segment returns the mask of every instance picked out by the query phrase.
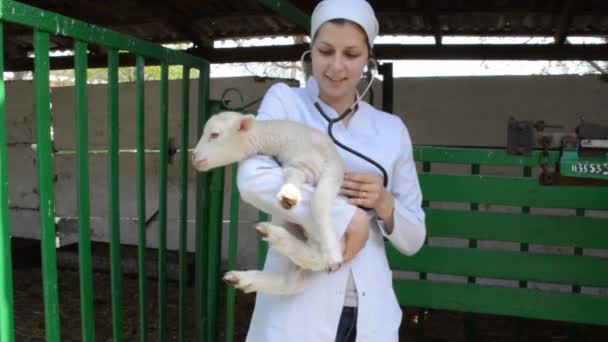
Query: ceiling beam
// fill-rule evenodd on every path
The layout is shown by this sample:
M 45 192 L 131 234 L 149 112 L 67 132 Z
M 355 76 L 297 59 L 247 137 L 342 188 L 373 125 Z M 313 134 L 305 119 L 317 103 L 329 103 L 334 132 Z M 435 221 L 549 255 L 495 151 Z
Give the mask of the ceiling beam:
M 466 60 L 470 59 L 477 60 L 608 60 L 608 45 L 567 45 L 561 46 L 547 45 L 419 45 L 378 44 L 374 46 L 375 54 L 379 59 L 412 60 Z M 193 53 L 214 63 L 230 63 L 277 61 L 297 61 L 304 50 L 308 49 L 308 43 L 299 45 L 285 46 L 212 49 L 192 51 Z
M 555 43 L 557 45 L 563 45 L 567 39 L 569 29 L 573 20 L 574 14 L 575 0 L 564 0 L 563 8 L 560 15 L 558 27 L 554 37 Z
M 284 0 L 259 0 L 258 2 L 264 6 L 284 17 L 293 23 L 304 32 L 306 33 L 310 32 L 310 16 L 305 13 L 293 5 L 290 1 Z
M 424 19 L 426 23 L 426 26 L 430 27 L 430 31 L 434 33 L 433 34 L 435 39 L 435 45 L 442 45 L 442 37 L 441 28 L 436 10 L 436 0 L 428 0 L 424 2 L 424 13 L 425 11 Z
M 552 44 L 542 45 L 398 45 L 387 45 L 381 44 L 374 47 L 375 53 L 378 59 L 391 60 L 608 60 L 608 45 L 569 45 L 557 46 Z M 285 46 L 253 47 L 227 48 L 218 49 L 206 48 L 196 48 L 185 51 L 191 54 L 206 59 L 212 63 L 276 62 L 281 61 L 298 61 L 302 52 L 309 48 L 309 44 L 300 44 Z M 19 59 L 7 59 L 5 63 L 5 71 L 25 71 L 33 69 L 33 61 L 30 57 Z M 73 69 L 73 56 L 51 58 L 51 69 Z M 90 68 L 107 66 L 107 55 L 91 55 L 88 62 Z M 135 57 L 131 54 L 119 54 L 120 66 L 135 66 Z M 156 60 L 147 60 L 145 65 L 159 65 Z

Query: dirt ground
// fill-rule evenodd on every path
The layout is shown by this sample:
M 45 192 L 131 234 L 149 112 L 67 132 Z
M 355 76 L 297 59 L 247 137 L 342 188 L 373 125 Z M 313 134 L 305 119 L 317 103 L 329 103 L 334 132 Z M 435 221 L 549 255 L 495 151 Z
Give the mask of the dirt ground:
M 401 329 L 400 341 L 467 341 L 467 331 L 472 331 L 472 341 L 606 341 L 608 337 L 608 327 L 577 325 L 555 322 L 488 315 L 470 315 L 454 312 L 413 308 L 404 308 L 404 318 Z M 44 317 L 41 272 L 39 266 L 39 255 L 35 249 L 23 248 L 13 254 L 14 266 L 14 309 L 16 342 L 44 341 Z M 61 327 L 61 340 L 66 342 L 81 341 L 80 318 L 79 276 L 73 265 L 65 265 L 58 269 L 58 281 Z M 112 341 L 112 315 L 110 285 L 110 275 L 106 269 L 94 272 L 94 300 L 96 341 Z M 122 279 L 123 317 L 123 341 L 139 341 L 138 285 L 136 276 L 127 273 Z M 237 293 L 234 341 L 244 341 L 254 301 L 254 296 Z M 167 288 L 168 341 L 178 341 L 178 283 L 170 279 Z M 157 279 L 151 278 L 148 282 L 148 297 L 149 341 L 158 341 Z M 224 341 L 225 301 L 225 288 L 222 283 L 219 301 L 221 307 L 218 319 L 218 341 Z M 188 341 L 194 341 L 193 305 L 187 308 Z M 192 282 L 187 289 L 187 301 L 193 304 L 194 290 Z M 99 256 L 107 255 L 107 249 L 94 249 Z M 123 257 L 132 257 L 133 250 L 123 250 Z M 168 262 L 175 260 L 176 255 L 170 255 Z M 155 256 L 147 255 L 151 260 L 155 261 Z

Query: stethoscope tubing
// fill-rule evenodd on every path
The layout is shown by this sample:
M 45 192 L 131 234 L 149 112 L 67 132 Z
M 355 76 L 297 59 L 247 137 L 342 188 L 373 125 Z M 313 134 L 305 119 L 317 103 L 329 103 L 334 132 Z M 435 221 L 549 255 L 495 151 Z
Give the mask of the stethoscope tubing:
M 327 132 L 330 137 L 335 144 L 339 147 L 348 152 L 355 155 L 360 158 L 372 164 L 382 172 L 383 176 L 383 184 L 386 188 L 388 184 L 388 175 L 385 169 L 379 163 L 367 156 L 349 147 L 337 140 L 333 134 L 332 128 L 334 124 L 342 120 L 349 114 L 353 111 L 352 107 L 348 108 L 346 111 L 336 118 L 332 119 L 327 115 L 319 103 L 315 101 L 314 105 L 321 115 L 328 121 L 328 125 Z

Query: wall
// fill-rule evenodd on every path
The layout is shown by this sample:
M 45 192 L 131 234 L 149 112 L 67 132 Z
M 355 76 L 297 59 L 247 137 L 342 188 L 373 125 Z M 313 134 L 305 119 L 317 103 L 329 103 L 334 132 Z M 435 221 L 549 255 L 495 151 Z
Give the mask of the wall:
M 519 119 L 543 120 L 564 126 L 563 130 L 571 132 L 577 124 L 579 114 L 589 121 L 608 124 L 608 83 L 602 82 L 595 76 L 533 76 L 529 77 L 461 77 L 439 78 L 403 78 L 395 80 L 394 99 L 394 111 L 405 119 L 415 144 L 482 146 L 505 146 L 507 121 L 511 115 Z M 12 82 L 7 84 L 7 97 L 9 153 L 9 181 L 12 231 L 15 236 L 38 238 L 38 210 L 36 157 L 30 145 L 35 142 L 35 123 L 33 97 L 33 84 L 29 82 Z M 69 244 L 76 240 L 75 154 L 63 153 L 54 156 L 54 167 L 56 176 L 55 193 L 57 216 L 63 218 L 58 224 L 58 243 Z M 108 204 L 107 159 L 104 152 L 90 155 L 91 191 L 91 215 L 92 239 L 100 241 L 108 241 Z M 121 237 L 124 243 L 135 244 L 137 237 L 135 171 L 135 154 L 125 150 L 121 155 L 120 168 L 120 197 Z M 63 151 L 74 151 L 74 133 L 73 88 L 52 88 L 55 149 Z M 91 150 L 105 150 L 107 145 L 107 93 L 105 85 L 91 85 L 89 89 L 90 145 Z M 257 220 L 257 210 L 241 202 L 239 229 L 239 264 L 243 267 L 252 267 L 256 263 L 257 243 L 255 231 L 252 226 Z M 123 83 L 120 87 L 120 149 L 131 150 L 135 148 L 135 89 L 133 84 Z M 178 243 L 179 177 L 179 154 L 169 166 L 168 195 L 168 248 L 175 249 Z M 211 98 L 218 98 L 226 88 L 236 87 L 242 90 L 245 102 L 260 97 L 274 80 L 241 79 L 212 79 Z M 159 82 L 147 82 L 146 87 L 146 148 L 158 149 Z M 148 152 L 146 158 L 146 191 L 147 217 L 152 217 L 158 208 L 158 152 Z M 180 81 L 171 81 L 169 91 L 169 134 L 179 145 L 181 108 Z M 189 168 L 188 249 L 194 251 L 194 170 Z M 190 147 L 195 144 L 196 96 L 197 80 L 191 83 L 190 116 Z M 149 247 L 157 246 L 157 221 L 153 220 L 147 230 Z M 435 169 L 447 172 L 468 172 L 468 168 L 443 165 Z M 381 106 L 381 83 L 374 83 L 375 105 Z M 508 174 L 507 169 L 489 168 L 483 172 L 491 174 Z M 230 191 L 230 170 L 226 172 L 226 194 Z M 224 218 L 228 217 L 228 196 L 224 197 Z M 227 245 L 227 221 L 224 221 L 224 252 Z M 481 210 L 499 209 L 486 207 Z

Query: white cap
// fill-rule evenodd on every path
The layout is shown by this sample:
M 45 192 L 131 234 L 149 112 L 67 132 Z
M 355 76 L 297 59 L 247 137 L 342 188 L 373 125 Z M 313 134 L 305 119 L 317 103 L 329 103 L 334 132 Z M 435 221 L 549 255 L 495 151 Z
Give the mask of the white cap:
M 313 40 L 319 27 L 328 20 L 337 19 L 347 19 L 360 25 L 365 31 L 367 35 L 369 46 L 372 47 L 375 39 L 379 31 L 379 25 L 375 15 L 374 11 L 368 2 L 364 0 L 325 0 L 318 3 L 311 16 L 311 31 L 310 36 Z

